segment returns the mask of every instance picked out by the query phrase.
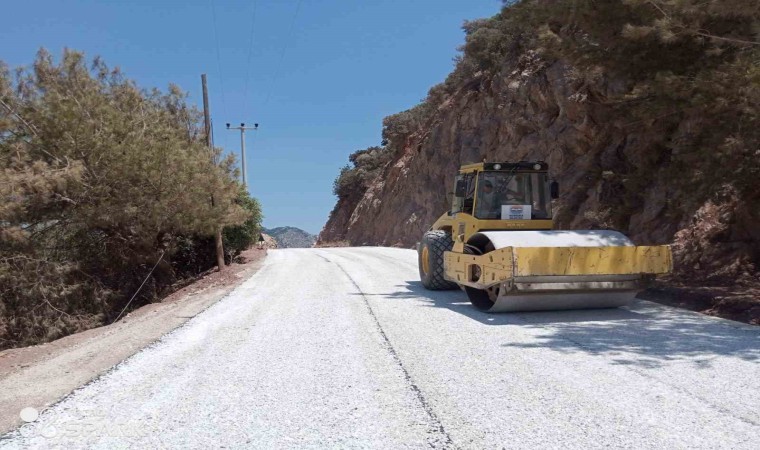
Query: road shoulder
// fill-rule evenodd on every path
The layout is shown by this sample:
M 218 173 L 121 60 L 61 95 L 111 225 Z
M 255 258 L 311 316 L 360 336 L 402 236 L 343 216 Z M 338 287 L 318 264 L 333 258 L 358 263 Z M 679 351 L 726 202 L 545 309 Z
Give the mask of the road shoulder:
M 40 411 L 58 401 L 74 390 L 103 374 L 111 368 L 149 345 L 223 298 L 259 270 L 263 264 L 265 251 L 249 250 L 243 254 L 247 262 L 230 266 L 223 274 L 214 272 L 166 297 L 162 302 L 150 304 L 133 311 L 117 323 L 74 334 L 45 344 L 0 352 L 0 435 L 22 424 L 19 413 L 23 408 L 32 407 Z

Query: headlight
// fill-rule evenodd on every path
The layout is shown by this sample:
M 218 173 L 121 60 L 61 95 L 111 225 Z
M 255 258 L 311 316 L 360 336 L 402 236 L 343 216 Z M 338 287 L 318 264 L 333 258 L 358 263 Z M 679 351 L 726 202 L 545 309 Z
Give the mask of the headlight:
M 495 170 L 500 170 L 502 166 L 500 165 L 502 164 L 494 164 L 494 166 L 493 166 Z
M 537 163 L 533 166 L 534 170 L 541 170 L 542 166 L 541 164 Z

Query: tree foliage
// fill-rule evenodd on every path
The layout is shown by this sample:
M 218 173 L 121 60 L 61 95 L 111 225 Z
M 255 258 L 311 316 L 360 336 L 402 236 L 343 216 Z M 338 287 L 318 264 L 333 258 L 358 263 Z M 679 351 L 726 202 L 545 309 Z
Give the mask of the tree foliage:
M 0 66 L 0 288 L 0 348 L 47 340 L 106 320 L 123 305 L 162 254 L 162 261 L 134 304 L 148 301 L 172 283 L 181 270 L 171 259 L 181 246 L 198 237 L 210 236 L 218 224 L 237 226 L 260 218 L 260 210 L 254 214 L 239 201 L 240 187 L 234 176 L 234 161 L 227 157 L 219 166 L 212 164 L 212 153 L 203 143 L 199 112 L 186 104 L 186 94 L 172 84 L 167 92 L 144 90 L 96 57 L 89 66 L 82 53 L 67 50 L 57 64 L 48 52 L 41 50 L 32 66 L 12 72 L 4 65 Z M 213 252 L 195 243 L 195 252 Z
M 245 221 L 237 225 L 228 226 L 224 228 L 223 237 L 224 247 L 226 255 L 226 259 L 232 260 L 238 256 L 241 252 L 251 247 L 257 242 L 262 230 L 261 224 L 263 217 L 261 207 L 257 199 L 251 197 L 247 190 L 240 188 L 236 202 L 245 211 L 246 217 Z
M 349 156 L 349 161 L 353 164 L 344 166 L 335 180 L 333 184 L 333 193 L 340 199 L 361 196 L 368 188 L 370 184 L 378 175 L 383 167 L 390 161 L 392 154 L 387 148 L 375 146 L 365 149 L 356 151 Z

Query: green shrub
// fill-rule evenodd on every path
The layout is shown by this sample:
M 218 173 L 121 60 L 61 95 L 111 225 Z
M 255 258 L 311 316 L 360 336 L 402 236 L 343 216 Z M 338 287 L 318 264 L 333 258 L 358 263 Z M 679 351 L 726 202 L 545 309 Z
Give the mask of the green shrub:
M 246 190 L 241 189 L 239 193 L 236 202 L 245 210 L 246 218 L 243 223 L 238 225 L 228 226 L 223 229 L 223 240 L 226 257 L 230 261 L 235 259 L 241 252 L 250 248 L 257 242 L 262 230 L 261 223 L 263 218 L 260 205 L 257 199 L 253 198 Z
M 165 92 L 144 90 L 96 58 L 89 67 L 81 53 L 66 50 L 58 63 L 42 49 L 31 68 L 22 68 L 14 75 L 0 62 L 0 291 L 3 306 L 0 318 L 0 349 L 41 342 L 114 319 L 160 258 L 161 262 L 132 304 L 137 307 L 163 293 L 178 278 L 210 267 L 206 254 L 213 260 L 213 248 L 206 245 L 217 226 L 243 226 L 253 219 L 248 199 L 239 200 L 240 187 L 234 176 L 234 159 L 226 158 L 217 166 L 211 162 L 219 150 L 209 151 L 202 139 L 201 114 L 186 103 L 186 95 L 173 85 Z M 230 247 L 237 250 L 243 241 L 235 237 Z
M 374 146 L 366 149 L 356 151 L 349 156 L 349 161 L 353 164 L 344 166 L 334 181 L 333 186 L 333 193 L 340 199 L 361 195 L 365 192 L 372 182 L 379 174 L 384 166 L 390 161 L 392 154 L 387 148 Z

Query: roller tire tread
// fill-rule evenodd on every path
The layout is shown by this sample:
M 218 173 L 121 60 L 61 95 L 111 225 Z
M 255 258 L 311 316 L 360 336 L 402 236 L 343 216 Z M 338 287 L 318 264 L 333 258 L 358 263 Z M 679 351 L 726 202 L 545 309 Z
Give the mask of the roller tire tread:
M 431 290 L 449 290 L 458 288 L 458 285 L 445 279 L 444 274 L 444 265 L 443 260 L 444 256 L 444 252 L 449 251 L 453 248 L 453 240 L 448 232 L 441 230 L 427 231 L 423 236 L 418 254 L 420 269 L 420 275 L 424 288 Z M 430 272 L 426 278 L 422 268 L 422 249 L 424 245 L 428 246 L 430 257 Z

